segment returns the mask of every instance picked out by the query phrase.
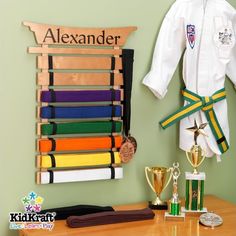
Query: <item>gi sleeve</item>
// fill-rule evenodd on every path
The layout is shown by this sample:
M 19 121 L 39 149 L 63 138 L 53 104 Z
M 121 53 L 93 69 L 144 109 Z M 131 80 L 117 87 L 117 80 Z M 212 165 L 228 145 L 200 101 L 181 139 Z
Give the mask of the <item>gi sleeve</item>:
M 232 51 L 230 61 L 227 65 L 226 69 L 226 73 L 229 78 L 232 82 L 234 85 L 236 90 L 236 14 L 235 12 L 234 22 L 233 20 L 234 32 L 234 39 L 235 43 L 233 48 Z
M 175 71 L 181 56 L 186 46 L 186 42 L 184 26 L 184 22 L 183 18 L 177 16 L 180 6 L 177 0 L 172 6 L 163 21 L 156 43 L 150 72 L 146 75 L 143 81 L 143 84 L 149 87 L 156 97 L 160 99 L 164 97 L 167 92 L 167 88 L 170 81 Z

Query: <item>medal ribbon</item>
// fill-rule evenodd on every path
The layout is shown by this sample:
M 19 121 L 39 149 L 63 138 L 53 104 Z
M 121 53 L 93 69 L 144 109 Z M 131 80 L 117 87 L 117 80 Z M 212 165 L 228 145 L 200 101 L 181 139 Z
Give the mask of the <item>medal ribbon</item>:
M 123 70 L 124 86 L 124 108 L 123 123 L 125 136 L 128 137 L 129 135 L 130 128 L 131 110 L 131 93 L 132 89 L 133 71 L 133 64 L 134 50 L 130 49 L 123 49 L 122 52 L 122 66 Z

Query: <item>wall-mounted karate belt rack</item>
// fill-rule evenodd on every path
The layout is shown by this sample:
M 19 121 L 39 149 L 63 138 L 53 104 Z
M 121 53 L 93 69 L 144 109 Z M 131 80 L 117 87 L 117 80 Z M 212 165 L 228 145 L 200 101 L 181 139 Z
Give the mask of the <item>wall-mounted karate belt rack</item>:
M 133 49 L 121 49 L 130 33 L 136 30 L 136 27 L 111 28 L 75 28 L 24 22 L 35 35 L 36 41 L 39 46 L 28 48 L 28 52 L 40 54 L 37 58 L 37 68 L 41 71 L 37 72 L 37 100 L 38 104 L 37 115 L 37 162 L 36 183 L 41 184 L 110 179 L 119 179 L 123 177 L 123 170 L 121 164 L 121 159 L 118 151 L 122 143 L 122 138 L 127 121 L 125 113 L 130 113 L 130 103 L 132 80 Z

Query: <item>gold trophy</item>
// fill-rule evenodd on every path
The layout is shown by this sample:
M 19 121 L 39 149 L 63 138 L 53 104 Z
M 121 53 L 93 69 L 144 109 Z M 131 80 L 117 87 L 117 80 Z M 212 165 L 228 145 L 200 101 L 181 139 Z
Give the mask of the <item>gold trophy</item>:
M 199 145 L 193 145 L 190 151 L 191 152 L 186 152 L 186 155 L 187 159 L 192 167 L 194 168 L 193 173 L 194 174 L 198 174 L 199 172 L 198 173 L 197 167 L 199 167 L 203 162 L 205 158 L 205 153 L 201 148 Z
M 194 122 L 194 126 L 186 129 L 194 133 L 194 144 L 191 148 L 190 152 L 186 152 L 186 155 L 187 159 L 191 165 L 194 169 L 193 174 L 198 174 L 197 167 L 199 167 L 203 162 L 205 158 L 205 153 L 201 147 L 201 146 L 197 144 L 197 139 L 200 134 L 204 136 L 208 136 L 207 135 L 203 129 L 206 127 L 207 123 L 201 124 L 199 127 L 197 124 L 196 119 Z
M 169 184 L 173 174 L 173 168 L 157 167 L 145 167 L 145 172 L 147 181 L 150 187 L 156 195 L 156 199 L 150 202 L 149 203 L 149 207 L 152 209 L 160 209 L 160 210 L 169 208 L 168 207 L 167 202 L 165 202 L 160 199 L 160 195 L 165 189 L 168 185 Z M 166 181 L 168 172 L 170 173 L 169 176 L 168 181 Z M 149 177 L 149 176 L 151 176 L 151 182 Z
M 191 147 L 190 152 L 186 152 L 186 156 L 189 162 L 194 169 L 192 173 L 190 172 L 185 172 L 186 184 L 186 192 L 185 209 L 184 207 L 182 211 L 186 212 L 193 212 L 191 213 L 197 212 L 204 213 L 202 212 L 207 212 L 207 209 L 203 207 L 204 193 L 204 183 L 206 176 L 204 172 L 198 172 L 197 168 L 202 164 L 205 158 L 205 152 L 201 147 L 201 146 L 197 144 L 197 139 L 200 134 L 204 136 L 208 136 L 207 135 L 203 129 L 206 127 L 207 123 L 202 124 L 198 126 L 198 125 L 195 119 L 194 124 L 194 126 L 187 129 L 188 130 L 194 133 L 194 145 Z

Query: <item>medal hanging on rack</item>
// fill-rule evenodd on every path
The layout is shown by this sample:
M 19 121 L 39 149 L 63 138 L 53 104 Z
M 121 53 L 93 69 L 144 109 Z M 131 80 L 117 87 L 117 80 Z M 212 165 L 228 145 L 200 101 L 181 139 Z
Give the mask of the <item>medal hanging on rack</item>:
M 129 135 L 128 140 L 133 144 L 134 148 L 134 153 L 136 153 L 137 147 L 137 143 L 136 139 L 132 136 Z
M 123 163 L 127 163 L 131 160 L 132 160 L 133 157 L 137 149 L 137 143 L 134 137 L 130 136 L 126 137 L 125 137 L 120 148 L 119 153 L 121 160 Z
M 130 135 L 130 130 L 131 108 L 131 96 L 133 72 L 133 50 L 123 50 L 122 57 L 123 70 L 124 86 L 124 111 L 123 120 L 124 136 L 122 144 L 120 148 L 119 153 L 122 163 L 128 163 L 133 157 L 137 149 L 137 143 L 135 138 Z

